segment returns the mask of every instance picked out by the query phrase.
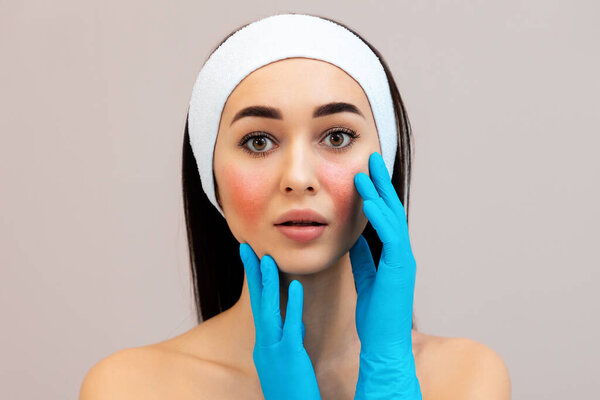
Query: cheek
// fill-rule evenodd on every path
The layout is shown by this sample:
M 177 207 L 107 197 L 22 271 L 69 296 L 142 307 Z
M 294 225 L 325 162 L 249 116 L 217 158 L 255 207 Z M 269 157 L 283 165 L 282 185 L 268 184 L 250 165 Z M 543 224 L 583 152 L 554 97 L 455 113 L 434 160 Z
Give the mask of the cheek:
M 258 227 L 267 203 L 268 202 L 269 192 L 264 189 L 265 181 L 265 177 L 259 173 L 255 173 L 254 171 L 244 170 L 234 166 L 228 166 L 223 170 L 224 184 L 232 211 L 242 222 L 247 227 Z
M 350 167 L 346 164 L 342 165 L 330 165 L 329 167 L 321 168 L 320 177 L 321 180 L 327 188 L 331 196 L 335 212 L 336 221 L 343 226 L 354 224 L 357 218 L 360 214 L 358 211 L 362 204 L 362 199 L 355 187 L 354 182 L 354 176 L 362 170 L 362 165 L 357 165 Z

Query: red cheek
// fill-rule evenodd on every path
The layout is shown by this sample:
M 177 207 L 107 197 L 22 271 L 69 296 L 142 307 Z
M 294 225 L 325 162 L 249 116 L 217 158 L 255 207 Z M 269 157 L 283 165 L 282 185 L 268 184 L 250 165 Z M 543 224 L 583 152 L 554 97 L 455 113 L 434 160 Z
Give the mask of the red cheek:
M 270 193 L 265 188 L 265 177 L 255 171 L 244 170 L 234 166 L 226 166 L 223 171 L 225 196 L 229 199 L 233 213 L 239 218 L 246 227 L 258 227 L 260 220 L 264 217 L 263 213 L 266 207 Z
M 332 199 L 335 212 L 336 222 L 343 226 L 352 225 L 360 214 L 361 198 L 354 184 L 354 176 L 362 170 L 362 165 L 357 165 L 349 168 L 348 164 L 337 164 L 333 163 L 320 169 L 320 180 L 327 189 Z

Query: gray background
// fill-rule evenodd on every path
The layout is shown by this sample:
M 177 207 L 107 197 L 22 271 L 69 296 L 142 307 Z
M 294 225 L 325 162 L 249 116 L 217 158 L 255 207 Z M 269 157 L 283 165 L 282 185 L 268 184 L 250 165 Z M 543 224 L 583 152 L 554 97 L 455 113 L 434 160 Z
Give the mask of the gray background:
M 0 301 L 0 398 L 5 399 L 76 399 L 84 374 L 99 360 L 119 350 L 165 340 L 194 326 L 180 183 L 180 158 L 186 111 L 195 77 L 208 54 L 233 28 L 276 12 L 306 12 L 334 18 L 358 31 L 382 53 L 391 68 L 408 109 L 417 147 L 410 207 L 410 239 L 418 265 L 414 308 L 421 331 L 434 335 L 470 338 L 488 345 L 505 359 L 511 375 L 514 399 L 596 398 L 598 394 L 599 297 L 598 292 L 599 161 L 599 4 L 593 1 L 440 1 L 280 2 L 278 6 L 266 2 L 146 1 L 59 1 L 1 1 L 0 148 Z

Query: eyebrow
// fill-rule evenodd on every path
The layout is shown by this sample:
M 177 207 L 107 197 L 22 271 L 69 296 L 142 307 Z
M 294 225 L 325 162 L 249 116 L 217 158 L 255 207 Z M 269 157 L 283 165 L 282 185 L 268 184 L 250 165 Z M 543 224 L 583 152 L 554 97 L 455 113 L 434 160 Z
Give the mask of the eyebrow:
M 233 118 L 230 124 L 230 127 L 235 122 L 245 117 L 260 117 L 281 120 L 283 119 L 282 112 L 277 108 L 266 106 L 249 106 L 239 111 Z M 366 117 L 363 114 L 355 105 L 344 102 L 333 102 L 316 107 L 313 112 L 313 118 L 316 118 L 343 112 L 349 112 L 357 114 L 364 118 Z

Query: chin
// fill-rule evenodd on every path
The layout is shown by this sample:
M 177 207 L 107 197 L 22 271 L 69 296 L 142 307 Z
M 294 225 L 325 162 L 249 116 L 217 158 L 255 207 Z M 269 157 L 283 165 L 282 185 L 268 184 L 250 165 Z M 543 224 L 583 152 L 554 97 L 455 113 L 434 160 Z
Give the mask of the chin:
M 318 273 L 330 267 L 340 259 L 335 255 L 333 251 L 324 251 L 315 247 L 313 248 L 309 247 L 293 249 L 281 247 L 271 255 L 277 264 L 280 271 L 284 273 L 298 275 L 306 275 Z

